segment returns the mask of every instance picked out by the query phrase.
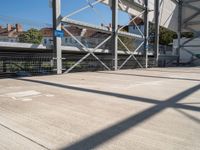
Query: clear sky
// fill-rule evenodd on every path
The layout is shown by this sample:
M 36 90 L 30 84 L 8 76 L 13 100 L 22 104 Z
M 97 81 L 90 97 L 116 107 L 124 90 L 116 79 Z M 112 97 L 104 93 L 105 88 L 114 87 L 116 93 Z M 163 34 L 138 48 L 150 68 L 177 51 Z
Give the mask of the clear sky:
M 50 25 L 52 20 L 52 10 L 49 6 L 49 0 L 1 0 L 0 7 L 0 24 L 4 25 L 8 23 L 20 23 L 24 24 L 25 28 L 34 27 L 38 28 Z M 110 8 L 102 4 L 99 4 L 94 7 L 95 11 L 91 8 L 71 17 L 72 19 L 76 19 L 76 20 L 88 22 L 94 24 L 98 24 L 98 25 L 102 23 L 107 24 L 111 23 L 111 12 Z M 88 0 L 61 0 L 62 4 L 62 15 L 64 16 L 86 5 Z M 120 20 L 120 24 L 127 24 L 128 22 L 128 15 L 124 13 L 119 13 Z M 93 0 L 89 0 L 90 2 L 95 1 Z

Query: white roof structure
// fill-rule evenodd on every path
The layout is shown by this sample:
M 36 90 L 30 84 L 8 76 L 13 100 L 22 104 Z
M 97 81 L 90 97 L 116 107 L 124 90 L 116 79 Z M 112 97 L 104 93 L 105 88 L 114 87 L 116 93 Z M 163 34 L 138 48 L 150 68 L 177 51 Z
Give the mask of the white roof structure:
M 184 31 L 191 31 L 191 29 L 196 30 L 200 30 L 200 24 L 199 26 L 200 20 L 200 0 L 182 0 L 182 16 Z M 177 31 L 178 23 L 178 0 L 160 0 L 160 25 L 174 31 Z M 144 0 L 120 0 L 120 9 L 134 16 L 136 16 L 140 15 L 143 10 L 144 2 Z M 149 17 L 149 21 L 154 22 L 154 4 L 155 0 L 149 0 L 149 11 L 150 9 Z M 111 0 L 103 0 L 102 2 L 106 4 L 111 5 Z
M 178 21 L 178 6 L 176 1 L 170 0 L 160 0 L 160 25 L 164 27 L 171 29 L 169 30 L 177 31 L 178 24 L 177 19 Z M 144 8 L 144 0 L 120 0 L 119 6 L 121 10 L 122 10 L 134 16 L 138 16 L 142 17 L 142 15 L 139 15 L 143 12 Z M 154 22 L 155 18 L 154 17 L 154 1 L 156 0 L 149 0 L 148 3 L 150 12 L 149 13 L 149 20 L 150 22 Z M 102 2 L 106 4 L 111 5 L 111 0 L 103 0 Z
M 156 34 L 159 34 L 159 25 L 169 29 L 176 32 L 177 32 L 178 37 L 177 44 L 176 56 L 180 56 L 180 50 L 184 48 L 185 50 L 188 46 L 188 43 L 200 37 L 200 0 L 146 0 L 119 0 L 119 9 L 128 13 L 129 14 L 134 16 L 144 18 L 145 2 L 147 2 L 149 11 L 147 20 L 156 24 Z M 192 38 L 185 40 L 182 44 L 181 39 L 181 33 L 183 32 L 193 32 L 194 34 Z M 102 0 L 101 2 L 111 6 L 112 2 L 112 0 Z M 189 45 L 189 47 L 191 47 L 200 48 L 200 44 L 198 45 Z M 159 44 L 159 38 L 157 38 L 156 41 L 156 45 L 160 45 Z M 156 51 L 157 49 L 157 53 L 159 53 L 158 46 L 157 46 Z M 178 60 L 179 62 L 179 57 Z

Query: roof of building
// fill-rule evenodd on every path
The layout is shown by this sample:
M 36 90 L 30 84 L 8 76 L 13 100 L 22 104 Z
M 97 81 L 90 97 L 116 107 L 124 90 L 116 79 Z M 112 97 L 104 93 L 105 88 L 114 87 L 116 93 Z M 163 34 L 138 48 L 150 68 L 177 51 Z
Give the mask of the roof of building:
M 99 32 L 94 30 L 82 28 L 77 27 L 73 26 L 67 26 L 66 28 L 72 35 L 77 36 L 87 37 L 91 37 L 95 38 L 96 37 L 100 37 L 104 36 L 104 38 L 106 34 L 104 33 Z M 53 29 L 48 27 L 49 28 L 43 28 L 40 30 L 43 36 L 46 37 L 52 37 L 53 35 Z M 69 36 L 69 34 L 65 33 L 65 36 Z
M 134 19 L 134 20 L 129 23 L 129 25 L 133 25 L 137 24 L 135 25 L 144 25 L 144 23 L 143 19 L 142 19 L 138 17 Z M 134 24 L 134 23 L 135 23 L 135 24 Z
M 6 27 L 0 26 L 0 36 L 14 37 L 18 37 L 22 32 L 23 34 L 23 29 L 22 25 L 18 24 L 14 25 L 9 24 L 8 23 Z

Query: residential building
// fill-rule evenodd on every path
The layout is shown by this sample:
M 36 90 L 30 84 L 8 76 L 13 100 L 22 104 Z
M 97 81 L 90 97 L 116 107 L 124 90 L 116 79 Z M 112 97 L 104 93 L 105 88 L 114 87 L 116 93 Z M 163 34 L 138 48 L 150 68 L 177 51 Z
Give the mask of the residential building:
M 71 32 L 71 34 L 75 37 L 82 43 L 87 47 L 89 48 L 93 48 L 95 47 L 109 35 L 102 33 L 101 33 L 97 31 L 92 30 L 84 28 L 83 29 L 78 27 L 73 26 L 69 26 L 68 25 L 67 30 Z M 39 31 L 41 31 L 43 37 L 42 42 L 43 45 L 53 45 L 53 29 L 51 28 L 43 28 Z M 65 46 L 75 46 L 80 47 L 80 44 L 73 38 L 68 34 L 66 32 L 64 36 L 62 39 L 62 45 Z
M 7 25 L 6 27 L 0 26 L 0 41 L 7 42 L 18 42 L 19 40 L 18 36 L 22 33 L 23 33 L 23 28 L 21 24 L 14 24 L 16 25 L 7 24 Z
M 141 35 L 141 32 L 144 33 L 144 23 L 142 19 L 140 18 L 136 18 L 135 20 L 129 23 L 128 28 L 128 32 L 139 35 Z

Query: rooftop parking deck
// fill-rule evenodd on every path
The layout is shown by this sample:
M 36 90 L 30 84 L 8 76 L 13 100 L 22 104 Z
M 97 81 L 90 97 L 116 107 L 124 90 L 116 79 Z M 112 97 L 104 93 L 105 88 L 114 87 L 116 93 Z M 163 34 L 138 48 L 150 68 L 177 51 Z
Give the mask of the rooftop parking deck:
M 99 150 L 145 150 L 149 149 L 182 150 L 200 150 L 200 68 L 164 68 L 166 69 L 155 68 L 144 70 L 124 70 L 113 72 L 99 72 L 73 73 L 64 75 L 32 77 L 12 79 L 0 79 L 0 149 L 10 149 L 25 150 L 30 149 L 34 150 L 47 149 L 78 150 L 98 149 Z

